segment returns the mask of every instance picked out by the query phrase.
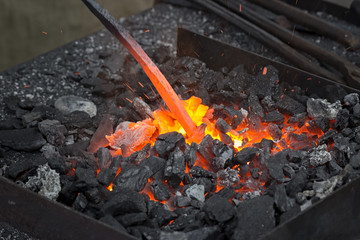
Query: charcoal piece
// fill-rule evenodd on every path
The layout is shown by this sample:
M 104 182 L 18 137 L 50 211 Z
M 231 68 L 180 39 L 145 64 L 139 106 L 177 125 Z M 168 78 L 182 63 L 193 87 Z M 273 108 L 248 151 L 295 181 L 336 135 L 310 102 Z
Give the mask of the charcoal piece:
M 287 185 L 286 187 L 286 191 L 289 197 L 295 198 L 297 193 L 303 190 L 303 189 L 306 185 L 307 181 L 307 175 L 305 171 L 300 170 L 290 181 Z
M 186 167 L 185 163 L 185 159 L 181 150 L 177 147 L 170 155 L 168 160 L 166 163 L 164 171 L 164 176 L 167 181 L 168 185 L 172 187 L 178 187 L 185 175 L 185 167 Z
M 83 141 L 80 141 L 73 144 L 64 146 L 59 149 L 59 153 L 63 156 L 82 156 L 84 151 L 86 151 L 86 150 L 89 145 L 89 141 L 87 140 Z
M 103 82 L 101 85 L 97 85 L 93 88 L 91 90 L 92 94 L 105 97 L 110 97 L 114 96 L 116 87 L 113 83 L 109 82 Z
M 76 111 L 82 111 L 87 113 L 90 117 L 94 117 L 97 113 L 97 109 L 95 104 L 89 100 L 79 97 L 70 95 L 68 96 L 63 96 L 59 98 L 55 101 L 55 108 L 62 112 L 64 114 L 69 114 Z
M 356 153 L 358 154 L 354 155 L 350 158 L 350 162 L 349 162 L 352 168 L 353 167 L 355 169 L 356 169 L 360 168 L 360 153 Z
M 309 116 L 313 118 L 324 117 L 328 118 L 330 120 L 334 120 L 336 117 L 341 108 L 341 104 L 340 101 L 336 101 L 335 103 L 331 103 L 329 102 L 325 99 L 319 99 L 309 98 L 307 101 L 307 111 Z
M 141 99 L 137 97 L 136 97 L 134 98 L 133 99 L 133 104 L 132 102 L 133 107 L 138 114 L 144 119 L 149 118 L 149 117 L 154 119 L 154 117 L 151 109 L 149 105 Z
M 261 101 L 261 103 L 263 107 L 266 112 L 270 112 L 275 110 L 275 103 L 272 99 L 271 96 L 265 96 Z
M 344 105 L 349 106 L 353 106 L 359 103 L 359 95 L 356 93 L 351 93 L 347 95 L 346 95 L 343 100 L 344 104 Z
M 259 153 L 259 149 L 258 148 L 246 147 L 248 148 L 244 148 L 235 154 L 235 156 L 233 159 L 233 166 L 238 164 L 242 165 L 246 165 L 248 162 L 252 162 L 256 157 Z
M 248 121 L 248 125 L 249 129 L 255 131 L 259 131 L 262 123 L 261 117 L 252 113 L 251 111 L 250 114 L 249 114 L 247 119 Z
M 187 147 L 185 148 L 184 157 L 188 167 L 191 168 L 193 167 L 196 161 L 197 157 L 197 149 L 198 147 L 196 143 L 194 142 L 192 142 L 189 148 L 188 145 L 186 145 Z
M 220 157 L 224 159 L 226 160 L 224 161 L 230 161 L 234 156 L 234 150 L 225 144 L 218 140 L 213 141 L 212 152 L 216 157 Z
M 41 134 L 36 128 L 26 128 L 24 129 L 23 129 L 0 130 L 0 145 L 8 147 L 15 150 L 22 151 L 27 151 L 29 152 L 40 149 L 46 142 L 46 141 Z
M 177 216 L 177 214 L 164 208 L 163 206 L 158 206 L 151 209 L 150 214 L 149 214 L 151 218 L 155 218 L 160 226 L 162 226 L 168 223 L 172 220 L 174 220 Z
M 218 239 L 219 236 L 221 231 L 219 226 L 210 226 L 208 227 L 203 227 L 192 231 L 186 232 L 186 239 L 207 240 L 208 239 Z
M 316 168 L 316 179 L 321 180 L 326 180 L 330 178 L 330 174 L 327 171 L 326 166 L 320 166 Z
M 337 163 L 334 159 L 333 159 L 329 161 L 328 166 L 329 169 L 331 174 L 334 175 L 335 175 L 339 174 L 342 170 L 342 169 Z
M 73 129 L 83 128 L 87 128 L 91 127 L 93 122 L 89 115 L 87 113 L 80 111 L 76 111 L 64 116 L 62 121 L 60 122 L 65 125 L 68 130 Z
M 232 129 L 236 129 L 239 124 L 243 121 L 243 116 L 240 111 L 239 111 L 235 109 L 231 106 L 227 106 L 223 109 L 232 117 L 230 117 L 231 121 L 230 126 L 231 124 Z
M 217 174 L 218 178 L 218 182 L 220 186 L 227 187 L 233 186 L 239 182 L 240 182 L 240 178 L 238 175 L 237 171 L 228 167 L 224 170 L 220 170 Z
M 58 146 L 64 145 L 65 141 L 65 134 L 67 134 L 67 130 L 65 126 L 60 124 L 60 122 L 56 120 L 48 120 L 48 119 L 41 122 L 39 122 L 38 127 L 40 131 L 46 138 L 49 143 L 53 145 Z
M 0 130 L 5 130 L 14 129 L 23 128 L 23 125 L 21 120 L 17 118 L 12 118 L 8 119 L 2 120 L 0 122 Z M 25 126 L 27 126 L 26 124 Z
M 275 143 L 271 140 L 263 138 L 260 142 L 261 143 L 256 144 L 256 147 L 263 149 L 265 149 L 269 150 L 273 148 L 274 144 Z
M 197 225 L 203 226 L 202 225 L 198 220 L 197 222 L 195 211 L 196 209 L 193 208 L 192 210 L 194 210 L 192 212 L 188 212 L 186 211 L 182 213 L 178 213 L 180 216 L 175 219 L 170 225 L 169 223 L 169 228 L 174 231 L 178 231 L 187 232 L 197 228 L 198 227 Z
M 129 161 L 134 163 L 137 164 L 141 162 L 150 155 L 151 145 L 152 144 L 148 143 L 139 151 L 137 151 L 133 153 L 130 155 L 130 159 Z
M 309 155 L 309 160 L 311 165 L 315 167 L 322 165 L 330 161 L 332 158 L 331 154 L 327 151 L 327 145 L 325 144 L 321 145 L 319 145 L 319 146 L 313 149 Z
M 285 176 L 283 172 L 283 163 L 281 163 L 275 155 L 269 159 L 265 163 L 268 169 L 270 176 L 274 179 L 280 181 L 284 178 L 285 178 Z
M 212 139 L 211 135 L 206 135 L 201 142 L 198 147 L 198 150 L 201 155 L 210 163 L 211 163 L 211 161 L 214 156 L 212 152 L 213 142 L 213 137 Z
M 158 180 L 156 180 L 151 183 L 150 187 L 155 199 L 161 201 L 163 201 L 169 199 L 171 195 L 171 193 L 167 186 L 162 182 Z
M 234 145 L 234 143 L 231 137 L 228 135 L 221 132 L 219 132 L 219 134 L 221 142 L 222 142 L 231 147 L 235 146 Z
M 272 111 L 266 114 L 262 120 L 264 121 L 262 122 L 272 123 L 281 124 L 283 123 L 285 119 L 284 115 L 279 112 L 280 111 L 275 110 L 273 111 Z
M 127 188 L 138 192 L 142 190 L 145 186 L 148 181 L 149 178 L 152 174 L 152 172 L 148 166 L 139 166 L 129 165 L 122 169 L 118 176 L 115 179 L 113 183 L 114 185 L 114 189 L 121 188 Z
M 232 128 L 231 127 L 226 121 L 221 118 L 217 119 L 217 120 L 215 124 L 215 128 L 220 131 L 220 132 L 225 133 L 229 132 Z
M 278 125 L 273 123 L 269 123 L 267 127 L 267 130 L 270 135 L 274 140 L 275 141 L 276 141 L 280 140 L 282 136 L 282 132 Z
M 330 126 L 329 123 L 330 123 L 329 119 L 328 119 L 324 117 L 318 117 L 320 118 L 316 118 L 315 122 L 316 124 L 324 133 L 328 131 Z
M 114 191 L 110 199 L 106 202 L 105 203 L 102 208 L 102 212 L 105 214 L 109 214 L 113 216 L 123 215 L 124 214 L 131 213 L 146 212 L 146 204 L 142 195 L 141 194 L 130 189 L 124 188 L 118 188 L 118 189 Z
M 283 167 L 283 172 L 285 176 L 291 178 L 295 175 L 295 171 L 291 166 L 290 164 L 285 164 Z
M 66 158 L 58 154 L 54 154 L 47 158 L 49 166 L 53 169 L 57 171 L 58 173 L 62 174 L 66 174 L 68 171 L 68 167 L 66 165 Z
M 97 177 L 98 182 L 103 185 L 105 186 L 109 186 L 114 179 L 116 174 L 116 171 L 114 169 L 108 168 L 102 168 L 98 174 Z
M 359 103 L 357 104 L 353 107 L 353 116 L 358 119 L 360 118 L 360 104 Z
M 285 188 L 284 184 L 280 184 L 275 186 L 274 201 L 274 202 L 277 207 L 281 212 L 285 212 L 289 210 L 292 206 L 291 200 L 287 197 Z
M 344 137 L 340 134 L 337 134 L 334 138 L 334 147 L 339 150 L 339 151 L 344 152 L 349 154 L 351 151 L 349 145 L 350 147 L 349 139 Z
M 306 109 L 304 105 L 290 97 L 286 95 L 283 95 L 276 103 L 276 107 L 278 110 L 279 111 L 284 114 L 288 114 L 292 116 L 293 115 L 302 113 L 306 111 Z
M 185 144 L 185 139 L 182 134 L 181 134 L 177 132 L 172 132 L 168 133 L 162 134 L 158 136 L 154 145 L 156 152 L 160 155 L 158 156 L 166 159 L 169 155 L 176 147 L 183 148 Z
M 73 204 L 72 203 L 72 208 L 78 211 L 82 212 L 86 207 L 88 203 L 88 201 L 84 195 L 83 193 L 79 193 L 76 198 Z
M 221 190 L 216 193 L 215 194 L 221 197 L 226 199 L 230 199 L 234 197 L 235 196 L 235 192 L 234 188 L 230 188 L 226 187 L 227 188 L 222 188 Z
M 115 218 L 122 226 L 127 227 L 134 225 L 138 225 L 143 223 L 147 218 L 147 214 L 145 212 L 142 212 L 138 213 L 129 213 L 122 215 L 116 216 L 116 218 Z
M 273 198 L 267 195 L 262 195 L 262 196 L 245 201 L 237 206 L 237 224 L 233 235 L 231 239 L 248 239 L 252 240 L 257 239 L 262 235 L 275 227 L 275 218 L 274 216 L 275 212 L 273 206 L 274 202 Z
M 189 172 L 193 177 L 198 178 L 200 177 L 212 179 L 216 179 L 216 174 L 210 171 L 208 171 L 199 166 L 196 166 L 192 167 L 189 171 Z
M 100 147 L 96 153 L 97 159 L 98 157 L 97 162 L 99 169 L 108 168 L 109 168 L 112 162 L 112 156 L 108 148 Z
M 9 166 L 8 171 L 8 175 L 9 177 L 14 179 L 16 178 L 22 173 L 28 170 L 33 167 L 33 163 L 31 160 L 27 159 L 21 159 L 17 161 Z
M 251 175 L 254 179 L 258 179 L 260 175 L 260 169 L 258 168 L 252 168 L 254 169 L 250 169 L 250 173 Z
M 155 156 L 151 155 L 151 156 L 143 160 L 139 165 L 139 167 L 143 167 L 147 166 L 150 170 L 151 172 L 151 176 L 164 169 L 166 161 L 165 159 Z
M 96 179 L 96 173 L 92 169 L 80 167 L 77 167 L 75 171 L 75 174 L 77 181 L 76 181 L 79 186 L 83 186 L 87 189 L 89 188 L 98 186 L 98 183 Z
M 214 195 L 205 201 L 205 204 L 203 210 L 208 215 L 211 220 L 214 220 L 218 222 L 225 222 L 233 218 L 235 213 L 233 205 L 225 198 L 223 198 L 217 195 Z
M 205 187 L 202 185 L 194 184 L 187 188 L 185 192 L 187 196 L 191 198 L 192 199 L 199 200 L 197 201 L 204 202 L 205 200 Z
M 330 130 L 326 132 L 321 136 L 319 140 L 319 144 L 322 144 L 327 143 L 333 140 L 334 138 L 338 133 L 335 129 L 331 129 L 333 130 Z
M 104 137 L 107 135 L 111 135 L 113 132 L 113 127 L 110 114 L 109 116 L 107 113 L 102 119 L 100 122 L 98 127 L 91 139 L 90 142 L 90 144 L 87 149 L 88 151 L 93 153 L 97 151 L 100 148 L 98 147 L 104 146 L 108 144 L 108 140 Z
M 199 177 L 201 178 L 193 178 L 192 184 L 196 184 L 204 186 L 205 190 L 205 192 L 211 192 L 215 190 L 216 188 L 216 179 L 211 179 L 203 177 Z
M 307 114 L 304 112 L 302 113 L 296 114 L 292 116 L 288 119 L 287 123 L 290 124 L 296 123 L 300 121 L 304 121 L 306 118 Z
M 347 127 L 349 123 L 349 119 L 350 115 L 349 110 L 345 109 L 340 109 L 338 112 L 337 116 L 336 114 L 335 126 L 336 128 L 341 130 Z
M 49 106 L 43 105 L 39 105 L 41 106 L 37 106 L 31 111 L 34 113 L 40 113 L 42 119 L 47 119 L 54 120 L 52 119 L 59 120 L 61 123 L 63 119 L 63 114 L 58 110 L 55 108 Z
M 181 196 L 181 193 L 178 194 L 177 193 L 174 199 L 174 205 L 180 208 L 185 207 L 190 205 L 191 199 L 190 197 L 186 196 Z
M 106 215 L 105 216 L 100 218 L 99 221 L 100 221 L 113 227 L 116 229 L 117 229 L 122 232 L 126 232 L 126 229 L 112 216 L 108 214 Z

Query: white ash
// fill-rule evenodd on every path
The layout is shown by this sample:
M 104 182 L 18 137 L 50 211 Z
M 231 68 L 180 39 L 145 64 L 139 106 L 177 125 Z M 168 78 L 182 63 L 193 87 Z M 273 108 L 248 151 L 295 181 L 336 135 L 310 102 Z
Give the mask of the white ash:
M 303 211 L 307 209 L 312 206 L 312 204 L 311 200 L 306 201 L 304 204 L 303 203 L 300 207 L 300 210 Z
M 309 116 L 313 118 L 323 117 L 333 121 L 336 117 L 342 106 L 340 101 L 336 101 L 335 103 L 331 103 L 329 102 L 325 99 L 319 99 L 309 98 L 307 102 L 307 111 Z
M 186 195 L 191 198 L 194 199 L 199 200 L 197 201 L 204 202 L 205 200 L 205 194 L 204 196 L 205 191 L 205 187 L 202 185 L 195 184 L 191 186 L 186 190 Z
M 256 190 L 251 192 L 246 192 L 242 197 L 244 201 L 246 200 L 255 198 L 260 196 L 261 195 L 261 191 L 260 190 Z
M 341 176 L 334 176 L 329 179 L 325 181 L 318 182 L 314 182 L 313 184 L 313 188 L 316 194 L 316 197 L 318 197 L 321 199 L 325 198 L 327 196 L 334 191 L 334 190 L 338 183 L 339 183 L 342 181 Z
M 25 187 L 30 189 L 34 191 L 38 191 L 39 194 L 44 196 L 52 200 L 56 200 L 61 190 L 60 180 L 60 176 L 56 171 L 51 169 L 47 163 L 43 165 L 42 165 L 37 168 L 37 175 L 28 178 L 30 179 L 26 182 Z
M 64 114 L 69 114 L 75 111 L 82 111 L 88 113 L 91 118 L 95 116 L 96 116 L 97 111 L 97 107 L 96 106 L 93 102 L 89 100 L 84 98 L 71 95 L 67 95 L 69 96 L 63 96 L 59 98 L 55 101 L 55 107 L 59 110 Z
M 327 150 L 327 145 L 325 144 L 321 145 L 317 146 L 319 147 L 313 149 L 313 151 L 309 154 L 310 160 L 310 164 L 315 167 L 321 165 L 322 165 L 328 162 L 332 159 L 331 155 Z
M 244 118 L 247 118 L 248 114 L 248 111 L 242 108 L 239 110 Z
M 346 95 L 343 100 L 344 104 L 345 105 L 349 106 L 353 106 L 357 104 L 358 102 L 359 104 L 359 95 L 356 93 L 351 93 L 347 95 Z

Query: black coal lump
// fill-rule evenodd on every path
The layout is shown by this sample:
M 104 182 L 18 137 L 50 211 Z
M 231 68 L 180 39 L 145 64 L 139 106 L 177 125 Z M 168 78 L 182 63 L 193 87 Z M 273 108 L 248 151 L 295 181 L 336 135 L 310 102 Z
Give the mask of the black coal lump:
M 292 206 L 293 204 L 289 198 L 287 196 L 284 184 L 279 184 L 275 186 L 274 201 L 274 202 L 277 207 L 281 212 L 285 212 L 289 210 Z
M 338 113 L 335 120 L 335 126 L 336 128 L 341 130 L 347 127 L 349 122 L 349 119 L 350 115 L 349 110 L 345 109 L 341 109 Z
M 112 156 L 108 148 L 100 147 L 96 153 L 98 166 L 101 169 L 105 168 L 109 168 L 112 162 Z
M 283 114 L 276 110 L 272 111 L 266 114 L 262 120 L 263 120 L 263 122 L 271 123 L 282 124 L 284 122 L 285 118 Z
M 224 119 L 220 118 L 218 118 L 215 124 L 215 128 L 220 131 L 220 132 L 225 133 L 229 132 L 232 128 L 231 127 Z
M 214 172 L 210 171 L 208 171 L 199 166 L 193 166 L 189 171 L 190 174 L 195 178 L 204 177 L 202 178 L 216 179 L 216 174 Z
M 158 156 L 166 159 L 169 155 L 176 147 L 183 148 L 185 144 L 185 139 L 182 134 L 181 134 L 177 132 L 172 132 L 168 133 L 162 134 L 158 136 L 154 145 L 156 152 L 160 155 Z
M 162 226 L 168 223 L 172 220 L 174 220 L 177 216 L 177 214 L 176 213 L 166 209 L 162 206 L 160 205 L 151 209 L 150 214 L 149 214 L 151 218 L 155 218 L 158 222 L 159 226 Z
M 234 206 L 230 203 L 228 199 L 221 197 L 217 195 L 214 195 L 205 201 L 205 205 L 204 206 L 203 211 L 207 213 L 210 219 L 214 220 L 218 222 L 225 222 L 229 220 L 234 217 Z
M 139 193 L 127 188 L 118 188 L 118 189 L 114 191 L 110 197 L 110 199 L 106 202 L 102 208 L 102 211 L 105 215 L 108 214 L 115 216 L 131 213 L 146 212 L 147 208 L 146 207 L 145 201 L 142 195 Z
M 10 166 L 8 169 L 8 175 L 9 177 L 14 179 L 16 178 L 22 173 L 28 170 L 33 167 L 33 163 L 31 160 L 27 159 L 21 159 L 16 162 L 10 165 Z
M 274 203 L 273 198 L 267 195 L 264 195 L 245 201 L 237 206 L 237 211 L 236 209 L 237 217 L 237 224 L 233 234 L 232 239 L 241 239 L 254 240 L 260 238 L 258 237 L 275 227 L 275 212 L 273 207 Z
M 138 192 L 142 190 L 145 186 L 148 181 L 149 178 L 152 174 L 152 172 L 148 166 L 141 166 L 129 165 L 122 169 L 122 170 L 119 174 L 115 179 L 113 183 L 114 189 L 121 188 L 127 188 Z
M 29 152 L 40 149 L 46 142 L 41 133 L 35 128 L 25 128 L 23 129 L 0 130 L 0 145 L 5 146 L 11 148 L 15 150 L 23 151 L 27 151 Z
M 182 231 L 185 229 L 189 229 L 189 227 L 196 225 L 196 209 L 193 208 L 194 212 L 189 212 L 185 211 L 182 213 L 177 212 L 179 215 L 169 226 L 170 229 L 176 231 Z
M 284 94 L 276 103 L 276 106 L 281 113 L 292 115 L 303 113 L 307 110 L 306 109 L 304 105 L 290 97 Z
M 85 189 L 89 189 L 89 188 L 98 186 L 98 183 L 96 179 L 96 174 L 93 170 L 89 168 L 77 167 L 75 171 L 76 181 L 77 186 L 81 187 Z
M 232 129 L 236 129 L 239 124 L 243 121 L 243 116 L 240 111 L 239 111 L 235 109 L 231 106 L 227 106 L 223 109 L 232 117 L 230 117 L 231 121 L 230 126 L 231 124 Z
M 147 166 L 150 170 L 151 172 L 151 176 L 164 169 L 166 161 L 165 159 L 155 156 L 151 155 L 151 156 L 143 160 L 139 165 L 141 167 Z
M 212 139 L 211 135 L 206 135 L 202 140 L 198 147 L 198 150 L 201 155 L 210 163 L 211 163 L 211 161 L 214 156 L 212 152 L 213 141 L 213 137 Z
M 324 117 L 318 117 L 320 118 L 316 118 L 315 122 L 316 124 L 324 133 L 328 131 L 330 126 L 330 122 L 329 119 L 328 119 Z
M 186 145 L 185 151 L 184 154 L 185 160 L 189 168 L 193 167 L 196 161 L 197 157 L 197 149 L 198 147 L 196 143 L 194 142 L 192 142 L 189 148 L 189 145 Z
M 169 186 L 174 187 L 174 188 L 179 186 L 185 175 L 185 167 L 186 169 L 185 159 L 182 152 L 179 148 L 176 148 L 174 152 L 171 153 L 167 162 L 166 163 L 164 172 L 164 176 Z
M 122 226 L 127 227 L 134 225 L 138 225 L 143 223 L 147 218 L 147 214 L 144 212 L 140 212 L 138 213 L 130 213 L 122 215 L 116 216 L 115 218 Z
M 267 130 L 270 135 L 273 139 L 277 141 L 278 140 L 280 140 L 282 136 L 282 132 L 278 125 L 273 123 L 269 123 L 267 127 Z
M 50 167 L 51 168 L 55 170 L 59 173 L 62 174 L 66 174 L 68 172 L 68 168 L 66 164 L 66 158 L 60 155 L 56 154 L 52 154 L 48 159 L 48 163 Z
M 99 183 L 105 186 L 109 186 L 112 181 L 114 180 L 116 173 L 117 172 L 113 169 L 109 168 L 105 168 L 101 169 L 97 176 L 97 181 L 98 179 Z
M 242 165 L 246 165 L 247 163 L 252 161 L 255 159 L 259 152 L 259 150 L 258 148 L 248 147 L 246 148 L 244 148 L 240 151 L 236 153 L 234 158 L 233 159 L 233 166 L 238 164 Z
M 358 154 L 352 156 L 350 159 L 350 165 L 355 169 L 359 169 L 360 167 L 360 153 L 356 153 Z
M 270 175 L 273 179 L 280 181 L 284 178 L 285 178 L 283 171 L 283 168 L 284 164 L 275 156 L 272 157 L 265 162 L 266 165 Z
M 307 181 L 307 175 L 305 171 L 301 170 L 290 180 L 286 187 L 286 191 L 289 197 L 295 198 L 297 193 L 303 190 L 303 189 L 306 185 Z
M 171 193 L 167 186 L 161 181 L 157 180 L 156 180 L 151 183 L 150 187 L 155 199 L 161 201 L 163 201 L 169 199 L 171 195 Z

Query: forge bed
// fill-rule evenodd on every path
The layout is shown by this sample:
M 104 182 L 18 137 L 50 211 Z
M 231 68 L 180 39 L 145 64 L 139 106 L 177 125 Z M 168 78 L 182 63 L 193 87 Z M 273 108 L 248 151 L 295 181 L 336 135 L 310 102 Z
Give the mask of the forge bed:
M 80 80 L 95 78 L 103 65 L 112 70 L 119 69 L 119 66 L 123 66 L 128 53 L 107 31 L 102 30 L 89 36 L 66 45 L 7 71 L 0 73 L 0 120 L 7 119 L 11 114 L 5 110 L 4 98 L 11 96 L 18 96 L 22 101 L 48 105 L 54 105 L 55 100 L 64 95 L 74 95 L 86 98 L 92 101 L 97 105 L 98 112 L 93 124 L 98 124 L 107 110 L 108 103 L 105 96 L 113 96 L 113 86 L 109 85 L 101 89 L 90 89 Z M 177 27 L 180 26 L 221 41 L 259 54 L 274 60 L 286 63 L 281 57 L 241 31 L 236 29 L 214 15 L 206 13 L 198 9 L 188 8 L 162 3 L 150 10 L 126 19 L 122 19 L 123 24 L 151 56 L 161 58 L 169 54 L 175 56 L 176 52 Z M 356 64 L 360 66 L 360 51 L 348 52 L 341 45 L 320 37 L 308 35 L 304 37 L 335 51 L 339 54 L 345 56 Z M 16 231 L 6 224 L 0 222 L 0 233 L 6 233 L 14 239 L 33 239 Z M 338 24 L 359 35 L 360 29 L 347 24 L 323 13 L 322 17 Z M 35 154 L 29 157 L 37 158 Z

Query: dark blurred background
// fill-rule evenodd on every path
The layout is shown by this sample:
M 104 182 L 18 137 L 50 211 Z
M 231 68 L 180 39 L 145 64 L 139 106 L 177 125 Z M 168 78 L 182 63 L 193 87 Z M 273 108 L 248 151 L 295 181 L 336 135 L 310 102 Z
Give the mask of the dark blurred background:
M 96 18 L 90 12 L 84 4 L 79 0 L 0 0 L 0 30 L 1 34 L 0 41 L 0 72 L 35 57 L 50 50 L 87 35 L 102 28 L 102 26 Z M 106 8 L 117 18 L 124 17 L 140 12 L 153 6 L 153 0 L 98 0 L 98 2 Z

